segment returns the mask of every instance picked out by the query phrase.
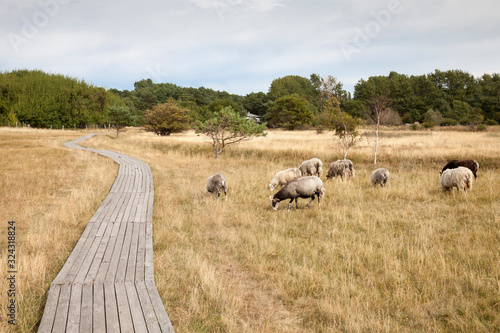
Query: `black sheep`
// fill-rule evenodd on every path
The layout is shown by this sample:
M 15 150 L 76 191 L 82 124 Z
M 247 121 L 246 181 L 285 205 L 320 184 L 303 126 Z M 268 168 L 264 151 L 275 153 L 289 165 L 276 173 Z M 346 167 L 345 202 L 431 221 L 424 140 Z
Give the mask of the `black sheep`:
M 442 170 L 441 173 L 448 169 L 454 169 L 459 167 L 460 166 L 466 167 L 471 170 L 476 180 L 477 174 L 475 173 L 479 170 L 479 165 L 477 161 L 470 159 L 466 159 L 464 160 L 452 160 L 447 163 Z

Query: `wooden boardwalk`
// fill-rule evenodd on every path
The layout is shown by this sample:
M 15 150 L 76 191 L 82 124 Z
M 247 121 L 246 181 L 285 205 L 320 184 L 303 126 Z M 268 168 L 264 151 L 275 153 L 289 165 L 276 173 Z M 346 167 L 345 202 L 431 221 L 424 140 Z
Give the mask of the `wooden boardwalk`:
M 48 297 L 38 332 L 175 332 L 155 286 L 154 279 L 152 232 L 152 214 L 154 194 L 152 173 L 148 164 L 133 157 L 110 151 L 83 148 L 76 143 L 95 135 L 90 134 L 65 144 L 67 147 L 90 151 L 111 158 L 120 165 L 118 175 L 108 195 L 90 221 L 62 269 L 50 286 Z

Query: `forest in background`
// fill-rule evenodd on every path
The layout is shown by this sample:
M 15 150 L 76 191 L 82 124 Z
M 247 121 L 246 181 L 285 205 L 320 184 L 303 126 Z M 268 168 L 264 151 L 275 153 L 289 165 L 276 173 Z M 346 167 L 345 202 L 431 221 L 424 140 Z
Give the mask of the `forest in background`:
M 382 97 L 388 101 L 391 115 L 382 121 L 387 125 L 418 122 L 430 127 L 438 125 L 475 124 L 497 125 L 500 121 L 500 74 L 485 74 L 479 78 L 460 70 L 439 71 L 424 75 L 410 76 L 393 72 L 386 76 L 375 76 L 359 80 L 352 95 L 343 89 L 343 84 L 332 75 L 322 76 L 313 73 L 309 78 L 291 75 L 273 80 L 267 92 L 255 92 L 242 96 L 203 87 L 181 87 L 173 83 L 154 83 L 150 78 L 135 82 L 133 91 L 126 90 L 106 89 L 88 84 L 83 81 L 58 74 L 50 74 L 37 70 L 17 70 L 0 73 L 0 125 L 28 124 L 39 128 L 84 127 L 88 125 L 113 123 L 109 111 L 118 108 L 125 109 L 135 116 L 129 119 L 129 125 L 140 125 L 144 123 L 144 113 L 157 105 L 173 101 L 180 107 L 187 109 L 192 120 L 205 120 L 222 108 L 229 106 L 245 117 L 248 112 L 260 116 L 271 127 L 279 127 L 289 110 L 300 110 L 289 117 L 302 118 L 301 127 L 318 126 L 321 120 L 320 114 L 327 100 L 333 96 L 342 110 L 354 117 L 368 120 L 366 107 L 373 99 Z

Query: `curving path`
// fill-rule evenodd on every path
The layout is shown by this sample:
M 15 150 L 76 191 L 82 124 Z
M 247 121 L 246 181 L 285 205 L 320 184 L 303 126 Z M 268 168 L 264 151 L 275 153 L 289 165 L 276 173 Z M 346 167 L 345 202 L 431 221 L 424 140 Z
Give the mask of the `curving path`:
M 50 287 L 43 315 L 38 332 L 175 332 L 160 298 L 154 282 L 152 231 L 152 214 L 154 194 L 153 177 L 149 165 L 133 157 L 114 152 L 81 147 L 77 143 L 96 135 L 90 134 L 64 144 L 70 148 L 90 151 L 111 158 L 120 165 L 118 175 L 108 195 L 90 221 L 68 259 Z

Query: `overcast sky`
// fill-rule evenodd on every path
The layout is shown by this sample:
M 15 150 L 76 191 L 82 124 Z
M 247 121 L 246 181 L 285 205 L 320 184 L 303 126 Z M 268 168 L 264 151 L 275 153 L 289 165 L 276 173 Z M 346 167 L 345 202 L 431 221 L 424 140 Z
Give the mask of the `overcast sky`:
M 134 82 L 150 77 L 155 83 L 168 82 L 185 87 L 205 87 L 241 95 L 260 91 L 267 92 L 273 79 L 289 75 L 310 76 L 313 72 L 323 76 L 332 75 L 344 83 L 344 87 L 351 92 L 358 81 L 376 75 L 388 75 L 390 71 L 411 75 L 429 74 L 435 70 L 461 69 L 478 77 L 485 73 L 500 73 L 500 0 L 359 0 L 349 1 L 327 0 L 144 0 L 0 0 L 0 72 L 16 69 L 38 69 L 51 73 L 64 74 L 101 87 L 132 90 Z

